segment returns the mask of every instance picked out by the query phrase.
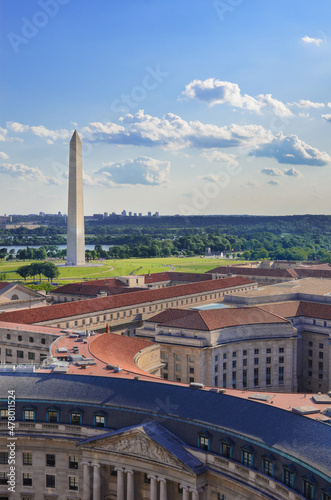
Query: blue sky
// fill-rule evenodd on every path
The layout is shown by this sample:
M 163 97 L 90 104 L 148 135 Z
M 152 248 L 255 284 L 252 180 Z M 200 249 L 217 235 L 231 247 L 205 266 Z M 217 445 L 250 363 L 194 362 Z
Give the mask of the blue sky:
M 307 0 L 175 0 L 37 0 L 3 0 L 0 4 L 1 33 L 0 60 L 1 67 L 0 176 L 2 191 L 0 214 L 67 211 L 68 143 L 75 127 L 83 140 L 85 214 L 128 210 L 136 212 L 158 211 L 162 214 L 277 214 L 330 213 L 329 191 L 331 158 L 330 31 L 331 6 L 329 1 L 321 0 L 316 5 Z

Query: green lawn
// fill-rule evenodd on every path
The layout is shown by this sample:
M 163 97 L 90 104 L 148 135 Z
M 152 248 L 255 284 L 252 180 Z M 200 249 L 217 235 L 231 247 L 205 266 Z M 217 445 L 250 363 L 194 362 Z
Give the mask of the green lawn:
M 61 283 L 87 279 L 87 280 L 133 274 L 143 274 L 161 272 L 173 270 L 179 272 L 194 272 L 203 273 L 216 267 L 237 264 L 244 261 L 225 259 L 215 259 L 200 257 L 190 257 L 184 258 L 171 257 L 167 258 L 130 259 L 116 260 L 108 260 L 101 263 L 92 263 L 97 265 L 82 267 L 67 267 L 63 265 L 63 261 L 59 261 L 60 276 L 55 281 Z M 28 261 L 22 262 L 0 261 L 0 271 L 3 276 L 3 281 L 22 280 L 15 271 L 20 266 L 31 263 Z

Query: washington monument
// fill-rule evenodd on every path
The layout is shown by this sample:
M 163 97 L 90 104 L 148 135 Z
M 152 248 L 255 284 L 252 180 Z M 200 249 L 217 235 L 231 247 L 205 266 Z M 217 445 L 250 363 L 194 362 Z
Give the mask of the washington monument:
M 68 209 L 67 232 L 67 265 L 75 265 L 79 266 L 85 264 L 85 243 L 84 220 L 83 195 L 83 181 L 82 158 L 82 145 L 81 140 L 76 130 L 75 130 L 70 141 L 69 175 L 68 194 Z

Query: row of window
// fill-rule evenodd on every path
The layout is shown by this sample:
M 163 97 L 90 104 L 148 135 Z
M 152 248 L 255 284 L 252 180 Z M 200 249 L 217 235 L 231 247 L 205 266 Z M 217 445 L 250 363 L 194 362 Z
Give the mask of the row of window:
M 22 462 L 24 466 L 33 466 L 33 457 L 32 452 L 22 452 Z M 45 466 L 50 467 L 56 467 L 56 454 L 46 454 L 45 459 Z M 69 461 L 68 465 L 69 469 L 78 469 L 78 456 L 69 456 Z M 0 464 L 8 464 L 8 452 L 0 452 Z M 61 465 L 62 467 L 62 462 Z
M 51 423 L 59 423 L 60 411 L 56 408 L 50 408 L 46 410 L 46 422 Z M 75 425 L 83 425 L 83 412 L 77 410 L 73 410 L 69 412 L 70 416 L 70 424 Z M 23 422 L 32 422 L 36 420 L 36 409 L 33 407 L 27 407 L 23 409 Z M 94 412 L 94 427 L 106 427 L 106 422 L 107 416 L 102 412 Z M 8 421 L 8 408 L 0 408 L 0 421 Z
M 233 371 L 229 375 L 227 378 L 227 373 L 223 373 L 222 380 L 222 387 L 226 388 L 228 383 L 230 383 L 233 389 L 237 389 L 237 371 Z M 278 385 L 284 385 L 284 367 L 279 365 L 278 372 Z M 254 368 L 253 379 L 254 386 L 257 387 L 260 385 L 259 368 Z M 271 371 L 271 367 L 266 367 L 266 371 L 265 380 L 267 386 L 272 385 Z M 245 388 L 248 386 L 247 370 L 242 370 L 242 387 Z M 214 378 L 214 386 L 219 386 L 219 379 L 217 375 Z
M 248 350 L 243 350 L 241 353 L 242 357 L 248 356 Z M 223 360 L 224 359 L 228 359 L 228 353 L 230 357 L 230 353 L 224 352 L 222 355 Z M 260 354 L 260 350 L 259 348 L 255 348 L 254 351 L 254 355 L 256 356 Z M 285 348 L 283 347 L 279 347 L 278 349 L 278 353 L 283 353 L 285 352 Z M 219 353 L 214 356 L 214 361 L 217 362 L 219 361 L 220 357 Z M 266 348 L 266 354 L 271 354 L 272 352 L 272 348 Z M 232 358 L 236 358 L 237 356 L 237 351 L 233 351 L 232 354 Z
M 17 340 L 22 343 L 23 339 L 22 335 L 18 335 Z M 7 332 L 6 337 L 9 340 L 11 340 L 12 336 L 12 334 L 8 333 Z M 34 337 L 32 337 L 30 336 L 28 340 L 30 343 L 34 343 Z M 45 338 L 41 338 L 40 342 L 44 345 L 46 344 L 46 340 Z
M 315 479 L 312 475 L 307 475 L 302 478 L 302 495 L 309 500 L 313 500 L 317 483 Z M 293 489 L 294 487 L 296 476 L 296 469 L 293 464 L 290 463 L 282 466 L 282 482 L 288 487 Z M 275 457 L 271 454 L 267 454 L 262 457 L 261 469 L 264 474 L 270 477 L 274 476 L 276 461 Z M 247 445 L 241 448 L 241 462 L 244 466 L 252 468 L 254 467 L 255 450 L 251 445 Z M 220 441 L 220 455 L 228 459 L 232 460 L 234 447 L 234 442 L 229 438 L 225 438 Z M 198 444 L 199 448 L 208 451 L 210 450 L 211 440 L 211 435 L 207 432 L 199 433 Z M 331 500 L 330 492 L 326 490 L 323 493 L 323 500 Z
M 161 352 L 161 359 L 163 359 L 168 360 L 169 356 L 170 355 L 166 352 Z M 188 362 L 190 363 L 194 363 L 195 361 L 195 357 L 193 356 L 189 356 L 188 358 Z M 176 361 L 180 361 L 182 360 L 182 356 L 177 354 L 176 355 L 175 357 Z
M 324 348 L 324 344 L 323 343 L 319 343 L 319 344 L 318 348 L 321 349 L 323 349 Z M 313 341 L 309 341 L 308 343 L 309 347 L 313 347 Z
M 33 476 L 31 472 L 22 472 L 22 482 L 23 486 L 28 486 L 33 487 Z M 56 487 L 56 476 L 52 474 L 46 474 L 45 479 L 45 487 L 55 489 Z M 78 490 L 78 477 L 74 476 L 68 476 L 68 486 L 69 490 Z M 0 485 L 7 485 L 8 479 L 8 472 L 0 472 Z
M 230 362 L 228 365 L 227 362 L 223 362 L 222 367 L 223 370 L 227 370 L 228 367 L 230 367 Z M 279 364 L 283 364 L 285 363 L 284 358 L 284 356 L 279 356 L 278 360 Z M 260 361 L 260 358 L 255 357 L 254 360 L 254 365 L 259 365 Z M 247 359 L 248 358 L 244 358 L 243 360 L 242 358 L 242 366 L 248 366 Z M 237 360 L 233 360 L 232 363 L 232 368 L 236 368 L 237 366 Z M 266 357 L 266 364 L 271 364 L 271 357 Z M 219 365 L 215 365 L 214 367 L 214 371 L 217 372 L 218 370 Z
M 13 355 L 13 349 L 9 348 L 6 348 L 5 353 L 6 356 L 8 357 L 12 357 Z M 17 357 L 17 358 L 22 359 L 24 358 L 24 351 L 19 350 L 18 349 L 16 353 Z M 36 354 L 33 352 L 28 352 L 28 360 L 35 360 L 36 358 Z M 40 354 L 40 360 L 44 359 L 45 358 L 45 354 Z M 0 355 L 1 353 L 1 347 L 0 349 Z

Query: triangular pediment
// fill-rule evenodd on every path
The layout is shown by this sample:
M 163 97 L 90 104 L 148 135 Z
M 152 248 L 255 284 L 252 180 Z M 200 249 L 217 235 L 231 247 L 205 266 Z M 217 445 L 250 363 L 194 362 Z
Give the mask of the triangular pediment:
M 204 466 L 201 462 L 184 448 L 185 444 L 160 425 L 154 422 L 152 422 L 136 427 L 128 428 L 113 432 L 81 442 L 79 446 L 107 451 L 126 456 L 139 458 L 180 469 L 185 469 L 190 472 L 201 473 Z

